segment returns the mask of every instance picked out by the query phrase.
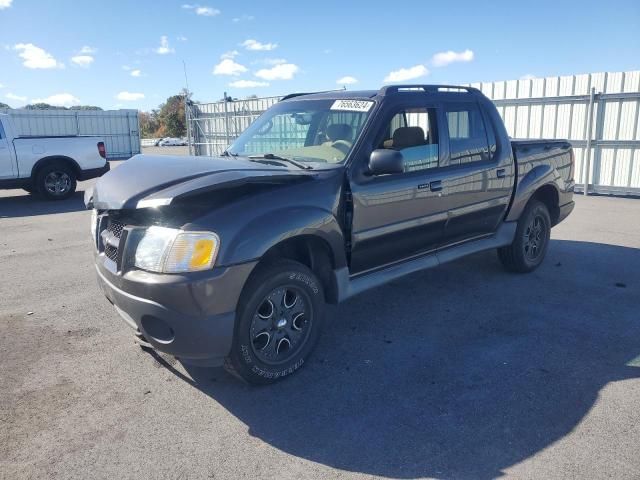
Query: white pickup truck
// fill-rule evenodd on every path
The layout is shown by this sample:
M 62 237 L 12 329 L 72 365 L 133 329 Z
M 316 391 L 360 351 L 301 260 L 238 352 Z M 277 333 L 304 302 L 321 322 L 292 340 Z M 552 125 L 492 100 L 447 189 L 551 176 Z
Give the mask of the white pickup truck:
M 106 159 L 106 152 L 104 140 L 96 136 L 15 136 L 11 117 L 6 114 L 0 114 L 0 189 L 21 188 L 31 193 L 36 193 L 45 199 L 54 200 L 69 198 L 75 191 L 77 181 L 98 177 L 110 170 L 109 163 Z

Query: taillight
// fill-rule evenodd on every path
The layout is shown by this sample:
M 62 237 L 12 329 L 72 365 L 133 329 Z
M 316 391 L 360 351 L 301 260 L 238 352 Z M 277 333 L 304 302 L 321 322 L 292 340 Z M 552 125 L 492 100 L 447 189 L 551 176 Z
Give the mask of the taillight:
M 99 153 L 99 154 L 102 158 L 106 159 L 106 150 L 104 142 L 99 142 L 97 145 Z

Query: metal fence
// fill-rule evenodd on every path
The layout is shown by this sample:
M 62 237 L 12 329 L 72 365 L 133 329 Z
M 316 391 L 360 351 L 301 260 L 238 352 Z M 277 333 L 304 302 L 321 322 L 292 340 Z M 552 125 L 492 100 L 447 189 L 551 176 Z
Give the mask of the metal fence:
M 138 111 L 129 109 L 104 111 L 84 110 L 64 110 L 60 109 L 44 110 L 10 109 L 0 109 L 0 113 L 10 114 L 18 136 L 73 136 L 77 135 L 100 136 L 105 139 L 107 154 L 109 159 L 126 159 L 140 152 L 140 142 L 138 118 Z
M 608 72 L 578 75 L 468 84 L 477 88 L 494 101 L 510 135 L 515 138 L 561 138 L 570 140 L 575 150 L 577 191 L 584 191 L 585 178 L 588 187 L 586 192 L 640 195 L 640 71 L 625 72 Z M 187 109 L 187 119 L 190 153 L 197 155 L 215 155 L 221 153 L 253 120 L 282 97 L 267 97 L 241 100 L 231 100 L 202 104 L 190 104 Z
M 189 153 L 195 155 L 215 155 L 219 154 L 252 123 L 255 119 L 271 106 L 278 102 L 281 97 L 268 97 L 239 100 L 230 100 L 225 93 L 227 100 L 213 103 L 188 103 L 186 110 L 189 145 Z

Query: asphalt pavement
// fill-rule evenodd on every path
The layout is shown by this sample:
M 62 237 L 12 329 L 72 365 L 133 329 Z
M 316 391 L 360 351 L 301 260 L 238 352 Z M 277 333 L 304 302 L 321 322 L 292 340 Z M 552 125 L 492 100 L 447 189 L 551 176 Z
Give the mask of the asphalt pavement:
M 552 232 L 552 242 L 543 266 L 530 275 L 504 273 L 494 252 L 482 253 L 366 292 L 329 311 L 325 331 L 311 360 L 298 374 L 273 386 L 254 388 L 243 384 L 220 369 L 196 369 L 136 346 L 131 332 L 98 289 L 92 259 L 88 217 L 79 194 L 64 202 L 43 202 L 19 190 L 0 191 L 0 478 L 119 478 L 263 478 L 268 479 L 388 477 L 392 478 L 487 479 L 505 475 L 510 478 L 640 478 L 640 199 L 577 196 L 575 212 Z

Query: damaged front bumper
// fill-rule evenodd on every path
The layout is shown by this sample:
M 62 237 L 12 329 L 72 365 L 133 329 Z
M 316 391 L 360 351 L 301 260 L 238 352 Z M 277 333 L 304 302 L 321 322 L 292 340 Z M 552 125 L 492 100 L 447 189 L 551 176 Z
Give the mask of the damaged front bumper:
M 124 321 L 157 350 L 173 355 L 186 363 L 211 366 L 221 365 L 230 351 L 233 338 L 236 306 L 243 287 L 256 262 L 224 267 L 217 267 L 209 271 L 178 275 L 158 274 L 137 270 L 131 270 L 123 274 L 115 272 L 115 263 L 99 253 L 96 257 L 96 267 L 99 283 L 107 298 L 114 306 Z

